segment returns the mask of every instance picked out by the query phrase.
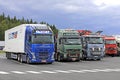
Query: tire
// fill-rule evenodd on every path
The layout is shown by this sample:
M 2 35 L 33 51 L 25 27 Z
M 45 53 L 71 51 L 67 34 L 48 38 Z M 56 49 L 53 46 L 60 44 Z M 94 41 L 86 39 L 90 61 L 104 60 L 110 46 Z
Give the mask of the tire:
M 111 53 L 111 57 L 114 57 L 116 55 L 112 54 Z
M 77 62 L 82 61 L 79 59 L 77 60 L 75 61 Z
M 20 63 L 20 54 L 17 55 L 17 59 Z
M 52 62 L 48 62 L 50 63 L 46 63 L 48 64 L 52 64 Z
M 96 60 L 99 61 L 102 59 L 100 58 L 98 59 Z
M 82 56 L 82 60 L 86 60 L 87 59 L 85 54 L 83 52 Z
M 55 61 L 57 61 L 57 53 L 54 54 Z
M 57 62 L 61 62 L 61 57 L 59 53 L 57 60 L 59 61 Z
M 23 63 L 22 53 L 20 56 L 20 62 Z
M 28 64 L 30 64 L 30 60 L 28 56 L 27 55 L 26 62 Z

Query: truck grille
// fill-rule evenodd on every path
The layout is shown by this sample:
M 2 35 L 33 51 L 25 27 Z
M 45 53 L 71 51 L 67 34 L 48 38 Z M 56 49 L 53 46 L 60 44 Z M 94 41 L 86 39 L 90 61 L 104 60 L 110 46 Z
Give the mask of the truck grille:
M 48 59 L 49 55 L 48 56 L 48 52 L 40 52 L 39 54 L 39 58 L 43 60 Z
M 108 50 L 117 50 L 114 48 L 110 47 L 108 48 L 106 49 Z
M 67 56 L 69 57 L 73 57 L 71 58 L 75 57 L 79 57 L 80 55 L 79 56 L 80 52 L 80 49 L 67 49 Z
M 80 53 L 80 49 L 67 49 L 66 51 L 69 53 Z
M 97 56 L 101 55 L 101 52 L 92 52 L 92 55 Z
M 79 54 L 68 54 L 68 57 L 79 57 Z

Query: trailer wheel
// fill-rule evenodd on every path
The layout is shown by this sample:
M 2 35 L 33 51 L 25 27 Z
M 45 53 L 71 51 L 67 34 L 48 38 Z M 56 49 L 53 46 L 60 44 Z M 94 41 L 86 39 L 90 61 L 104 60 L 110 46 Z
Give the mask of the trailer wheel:
M 20 62 L 23 63 L 23 58 L 21 53 L 20 58 Z
M 20 54 L 17 55 L 17 59 L 20 63 Z

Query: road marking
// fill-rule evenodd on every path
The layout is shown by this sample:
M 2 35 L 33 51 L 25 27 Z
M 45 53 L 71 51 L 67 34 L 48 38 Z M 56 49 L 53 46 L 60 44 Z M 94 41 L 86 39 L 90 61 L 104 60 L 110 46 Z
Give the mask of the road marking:
M 8 72 L 0 71 L 0 74 L 10 74 Z
M 17 71 L 11 71 L 12 73 L 21 74 L 27 74 L 25 72 Z
M 83 73 L 85 73 L 83 71 L 75 70 L 68 70 L 71 72 Z
M 84 73 L 89 72 L 99 72 L 95 70 L 81 70 L 81 72 L 86 72 Z
M 61 73 L 91 73 L 104 72 L 104 73 L 107 72 L 120 72 L 120 69 L 118 68 L 114 69 L 93 69 L 79 70 L 54 70 L 48 71 L 50 70 L 38 71 L 23 71 L 25 72 L 21 71 L 7 71 L 9 72 L 4 71 L 0 71 L 0 74 L 13 74 L 11 73 L 20 74 L 31 74 L 29 73 L 36 74 L 42 74 L 49 73 L 47 74 L 52 74 L 56 73 L 54 74 L 58 73 L 56 74 Z
M 48 71 L 41 71 L 39 72 L 50 73 L 56 73 L 58 72 Z
M 101 72 L 120 72 L 120 69 L 93 69 L 94 71 Z
M 54 71 L 62 73 L 72 73 L 70 71 L 58 70 L 54 70 Z
M 34 74 L 40 74 L 42 72 L 32 71 L 26 71 L 26 72 Z

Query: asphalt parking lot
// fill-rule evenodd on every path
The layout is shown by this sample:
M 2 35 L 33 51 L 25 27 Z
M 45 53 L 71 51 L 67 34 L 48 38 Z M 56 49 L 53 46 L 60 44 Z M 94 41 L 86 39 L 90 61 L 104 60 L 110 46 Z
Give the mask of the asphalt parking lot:
M 119 80 L 120 76 L 120 57 L 106 57 L 104 58 L 100 61 L 89 61 L 71 62 L 55 62 L 52 64 L 31 64 L 21 63 L 15 60 L 10 60 L 6 59 L 5 54 L 0 54 L 0 80 L 103 80 L 107 79 L 112 80 Z

